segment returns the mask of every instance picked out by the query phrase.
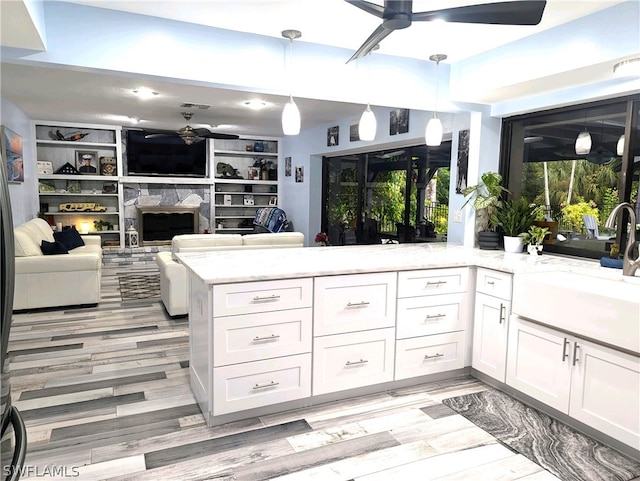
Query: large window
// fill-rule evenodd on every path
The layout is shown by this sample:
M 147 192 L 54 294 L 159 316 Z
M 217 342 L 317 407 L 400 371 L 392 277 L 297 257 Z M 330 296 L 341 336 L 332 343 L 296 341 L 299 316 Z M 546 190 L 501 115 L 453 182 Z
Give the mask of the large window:
M 617 230 L 606 228 L 605 223 L 614 206 L 623 201 L 632 202 L 639 214 L 638 181 L 640 174 L 640 136 L 638 132 L 640 95 L 628 98 L 606 101 L 506 119 L 503 124 L 503 142 L 501 170 L 507 180 L 507 187 L 515 197 L 523 197 L 539 206 L 540 220 L 557 221 L 559 237 L 546 247 L 549 251 L 599 259 L 607 254 L 613 244 L 625 245 L 628 236 L 626 215 Z
M 442 240 L 446 237 L 448 208 L 449 169 L 451 153 L 451 142 L 444 142 L 439 148 L 421 146 L 328 158 L 324 158 L 323 173 L 323 195 L 324 199 L 322 227 L 328 234 L 333 245 L 380 243 L 384 238 L 405 242 Z

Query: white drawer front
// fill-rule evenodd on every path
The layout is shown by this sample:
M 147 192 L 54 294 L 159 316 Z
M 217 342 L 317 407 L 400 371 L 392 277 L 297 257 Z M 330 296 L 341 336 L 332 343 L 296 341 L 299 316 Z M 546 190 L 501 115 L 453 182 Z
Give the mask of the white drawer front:
M 407 271 L 399 272 L 398 277 L 398 298 L 430 295 L 435 294 L 441 294 L 465 292 L 468 288 L 469 268 L 453 268 L 451 269 L 439 269 L 427 270 Z
M 314 339 L 313 395 L 316 395 L 385 382 L 393 380 L 394 364 L 394 328 L 360 332 L 321 337 Z
M 316 278 L 314 289 L 314 335 L 318 336 L 350 332 L 395 326 L 396 286 L 396 273 L 377 273 L 375 274 L 366 274 Z
M 213 368 L 213 415 L 219 415 L 302 398 L 311 396 L 311 353 L 292 356 L 223 367 Z
M 507 300 L 511 300 L 512 290 L 512 274 L 492 270 L 483 268 L 478 268 L 477 273 L 476 291 Z
M 311 351 L 312 333 L 312 308 L 298 309 L 254 314 L 248 315 L 214 318 L 213 354 L 215 367 L 231 364 L 271 358 L 303 353 Z
M 312 292 L 313 281 L 309 278 L 303 279 L 292 279 L 215 285 L 213 291 L 214 316 L 220 316 L 235 315 L 309 307 L 312 305 Z
M 465 332 L 460 332 L 451 333 L 401 340 L 397 340 L 396 353 L 396 380 L 404 379 L 457 369 L 464 368 L 465 348 Z
M 418 297 L 398 299 L 397 324 L 397 339 L 422 336 L 462 330 L 466 328 L 467 309 L 465 301 L 466 294 L 449 294 L 449 295 Z

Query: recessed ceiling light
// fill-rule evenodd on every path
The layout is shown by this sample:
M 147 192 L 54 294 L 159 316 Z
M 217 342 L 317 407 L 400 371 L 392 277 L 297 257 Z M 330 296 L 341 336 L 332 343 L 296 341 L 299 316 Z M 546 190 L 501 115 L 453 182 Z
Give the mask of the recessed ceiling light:
M 258 100 L 249 100 L 244 102 L 244 105 L 249 108 L 253 110 L 260 110 L 266 107 L 267 105 L 268 104 L 264 101 Z
M 149 99 L 154 97 L 158 95 L 158 93 L 147 88 L 143 87 L 135 89 L 131 91 L 137 96 L 142 99 Z
M 634 58 L 619 62 L 614 65 L 613 70 L 614 74 L 621 76 L 640 76 L 640 57 Z

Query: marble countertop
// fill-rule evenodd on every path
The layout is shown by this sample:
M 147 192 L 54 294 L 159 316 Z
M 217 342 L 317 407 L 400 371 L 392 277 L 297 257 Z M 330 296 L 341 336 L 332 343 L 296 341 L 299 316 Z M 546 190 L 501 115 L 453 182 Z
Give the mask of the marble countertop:
M 176 255 L 183 264 L 206 283 L 215 284 L 331 275 L 469 266 L 484 267 L 514 273 L 562 271 L 637 284 L 640 288 L 640 277 L 622 276 L 622 270 L 601 267 L 599 261 L 546 254 L 534 256 L 468 248 L 437 243 L 414 244 L 382 244 L 358 246 L 343 246 L 215 251 L 181 253 Z

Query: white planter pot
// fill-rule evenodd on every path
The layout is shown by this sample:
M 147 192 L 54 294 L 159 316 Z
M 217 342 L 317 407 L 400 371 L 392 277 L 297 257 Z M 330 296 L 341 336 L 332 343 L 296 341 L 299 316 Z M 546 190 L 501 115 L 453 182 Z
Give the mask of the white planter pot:
M 504 248 L 505 252 L 512 253 L 523 253 L 523 238 L 519 236 L 515 237 L 508 236 L 504 236 Z
M 542 244 L 534 245 L 533 244 L 529 244 L 528 246 L 527 244 L 527 252 L 531 255 L 542 255 L 543 246 Z

